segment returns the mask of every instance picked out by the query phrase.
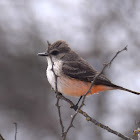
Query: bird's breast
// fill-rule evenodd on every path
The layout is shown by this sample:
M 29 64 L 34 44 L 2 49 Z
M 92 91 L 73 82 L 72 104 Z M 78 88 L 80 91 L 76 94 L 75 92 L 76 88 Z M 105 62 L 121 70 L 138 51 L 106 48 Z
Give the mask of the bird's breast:
M 46 72 L 47 77 L 48 81 L 54 90 L 56 89 L 56 80 L 55 75 L 57 75 L 57 87 L 58 89 L 59 77 L 61 77 L 62 73 L 62 63 L 63 65 L 62 61 L 60 61 L 54 62 L 53 66 L 52 64 L 49 59 L 48 64 L 48 66 Z

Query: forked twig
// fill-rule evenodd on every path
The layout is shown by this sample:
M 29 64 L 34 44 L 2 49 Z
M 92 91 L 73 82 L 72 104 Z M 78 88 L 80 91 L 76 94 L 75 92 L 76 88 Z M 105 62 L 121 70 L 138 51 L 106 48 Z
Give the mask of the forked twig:
M 112 133 L 125 140 L 134 140 L 116 131 L 101 123 L 97 121 L 91 117 L 85 112 L 81 109 L 79 109 L 78 112 L 79 113 L 86 118 L 86 120 L 91 122 L 96 125 L 106 130 L 111 133 Z M 69 106 L 73 106 L 74 104 L 72 101 L 62 95 L 59 95 L 59 97 L 60 99 L 65 101 L 71 105 Z M 71 125 L 71 122 L 75 121 L 73 119 L 70 123 Z M 77 116 L 73 116 L 74 118 Z M 73 123 L 72 126 L 73 128 Z M 65 140 L 64 138 L 63 140 Z M 76 113 L 77 115 L 77 112 Z M 66 139 L 66 136 L 65 137 Z

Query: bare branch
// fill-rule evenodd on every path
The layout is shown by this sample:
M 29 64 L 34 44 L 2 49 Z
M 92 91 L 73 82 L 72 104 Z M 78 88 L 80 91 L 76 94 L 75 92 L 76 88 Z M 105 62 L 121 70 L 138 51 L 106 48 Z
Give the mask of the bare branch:
M 81 110 L 79 110 L 79 113 L 83 115 L 86 119 L 86 120 L 91 122 L 95 124 L 95 125 L 100 127 L 108 131 L 108 132 L 112 133 L 125 140 L 134 140 L 118 132 L 103 124 L 90 117 L 87 113 Z
M 60 105 L 59 104 L 60 99 L 61 98 L 57 97 L 57 103 L 56 104 L 58 112 L 60 125 L 61 127 L 62 136 L 63 138 L 64 131 L 64 127 L 61 115 Z
M 96 74 L 88 90 L 83 97 L 82 103 L 81 104 L 79 108 L 80 109 L 83 107 L 85 100 L 87 94 L 91 92 L 92 87 L 94 84 L 96 80 L 104 71 L 107 67 L 111 65 L 113 61 L 118 55 L 120 53 L 125 50 L 127 50 L 127 46 L 125 47 L 121 50 L 117 52 L 113 58 L 111 59 L 109 63 L 104 64 L 104 65 L 100 73 Z
M 76 112 L 73 116 L 67 129 L 64 133 L 63 136 L 63 140 L 66 140 L 67 133 L 69 132 L 70 128 L 74 127 L 73 123 L 76 116 L 77 116 L 78 112 Z
M 62 137 L 63 137 L 64 131 L 64 127 L 61 115 L 61 112 L 59 102 L 60 98 L 59 100 L 59 95 L 60 93 L 58 91 L 57 84 L 57 80 L 58 76 L 56 74 L 54 70 L 54 61 L 53 63 L 52 58 L 53 57 L 49 56 L 52 64 L 52 72 L 54 73 L 55 77 L 55 92 L 57 95 L 56 96 L 57 100 L 56 104 L 58 112 L 59 118 L 59 120 L 61 128 Z M 52 45 L 49 43 L 48 41 L 48 45 Z
M 17 124 L 18 123 L 14 122 L 15 128 L 15 140 L 17 139 Z
M 114 57 L 112 59 L 107 65 L 109 65 L 110 66 L 115 58 L 117 57 L 117 55 L 123 51 L 127 51 L 127 44 L 122 50 L 118 51 Z
M 86 118 L 86 120 L 91 122 L 97 126 L 102 128 L 108 131 L 108 132 L 112 133 L 125 140 L 134 140 L 116 131 L 101 123 L 97 121 L 91 117 L 85 112 L 83 110 L 79 109 L 78 112 L 79 113 Z M 72 101 L 62 95 L 59 95 L 59 97 L 60 99 L 65 101 L 71 105 L 69 106 L 73 106 L 74 104 Z M 75 118 L 77 114 L 77 111 L 76 113 L 73 117 Z M 70 129 L 72 127 L 68 128 Z M 74 121 L 73 119 L 72 122 Z M 69 127 L 70 125 L 71 125 L 70 123 Z

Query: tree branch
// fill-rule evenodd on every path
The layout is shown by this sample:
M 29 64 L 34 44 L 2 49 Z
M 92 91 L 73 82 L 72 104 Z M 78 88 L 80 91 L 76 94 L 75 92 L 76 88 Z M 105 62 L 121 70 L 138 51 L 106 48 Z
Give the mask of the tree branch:
M 76 116 L 77 116 L 78 112 L 76 112 L 73 116 L 70 122 L 70 124 L 65 132 L 64 132 L 63 136 L 63 140 L 66 140 L 67 134 L 69 132 L 70 128 L 74 127 L 73 123 Z
M 85 112 L 81 109 L 79 109 L 78 112 L 79 113 L 86 118 L 86 120 L 91 122 L 97 126 L 102 128 L 108 131 L 109 132 L 114 134 L 125 140 L 134 140 L 116 131 L 101 123 L 97 121 L 91 117 Z M 71 105 L 69 106 L 73 106 L 74 104 L 72 101 L 62 95 L 59 95 L 59 97 L 60 99 L 65 101 Z M 76 117 L 75 115 L 74 119 Z M 77 115 L 77 112 L 76 113 Z M 73 123 L 73 120 L 72 121 Z
M 64 127 L 61 116 L 60 108 L 59 103 L 59 99 L 64 100 L 72 106 L 75 104 L 70 100 L 62 95 L 63 94 L 58 94 L 57 87 L 57 80 L 58 76 L 55 74 L 54 69 L 54 64 L 51 57 L 50 56 L 52 63 L 52 71 L 54 72 L 55 78 L 55 91 L 57 95 L 56 98 L 57 96 L 57 101 L 56 105 L 58 109 L 59 118 L 60 122 L 60 125 L 62 130 L 62 134 L 63 140 L 66 140 L 67 135 L 70 129 L 70 128 L 74 127 L 73 124 L 73 122 L 78 113 L 79 113 L 85 117 L 87 121 L 89 121 L 98 126 L 106 130 L 111 133 L 112 133 L 125 140 L 132 140 L 132 139 L 116 131 L 101 123 L 92 118 L 85 112 L 80 109 L 83 107 L 85 100 L 87 94 L 91 92 L 91 89 L 94 84 L 96 79 L 104 72 L 105 68 L 111 65 L 113 61 L 117 56 L 120 53 L 125 50 L 127 50 L 127 47 L 125 47 L 125 48 L 117 52 L 114 57 L 113 57 L 109 63 L 105 64 L 104 65 L 100 73 L 96 74 L 91 84 L 91 85 L 88 90 L 83 97 L 82 102 L 77 111 L 73 116 L 68 127 L 64 133 Z
M 115 58 L 119 55 L 118 54 L 122 52 L 123 51 L 127 51 L 127 44 L 123 49 L 117 52 L 116 54 L 107 65 L 109 65 L 110 66 Z
M 105 64 L 104 65 L 100 73 L 96 74 L 92 82 L 91 83 L 91 84 L 88 90 L 83 97 L 82 103 L 81 104 L 79 108 L 80 110 L 84 105 L 85 99 L 87 94 L 91 92 L 92 87 L 95 83 L 96 79 L 101 75 L 108 66 L 112 66 L 111 65 L 113 61 L 118 55 L 120 53 L 123 51 L 126 51 L 127 50 L 127 46 L 125 47 L 121 50 L 116 53 L 114 57 L 110 60 L 111 61 Z
M 51 56 L 49 56 L 52 64 L 52 72 L 54 73 L 55 79 L 55 91 L 57 100 L 56 105 L 58 112 L 59 120 L 61 128 L 62 137 L 63 137 L 64 131 L 64 127 L 61 115 L 61 112 L 59 102 L 59 94 L 62 94 L 58 92 L 57 83 L 58 74 L 57 76 L 54 70 L 54 63 Z M 49 41 L 46 41 L 48 42 L 48 46 L 52 44 L 49 43 Z
M 112 133 L 125 140 L 134 140 L 118 132 L 103 124 L 90 117 L 88 114 L 80 109 L 79 112 L 81 114 L 86 118 L 86 120 L 91 122 L 95 124 L 95 125 L 100 127 L 108 131 L 108 132 Z
M 61 98 L 57 97 L 57 103 L 56 104 L 58 112 L 60 125 L 61 127 L 62 137 L 64 133 L 64 127 L 61 115 L 61 111 L 60 108 L 61 106 L 59 104 L 60 99 Z

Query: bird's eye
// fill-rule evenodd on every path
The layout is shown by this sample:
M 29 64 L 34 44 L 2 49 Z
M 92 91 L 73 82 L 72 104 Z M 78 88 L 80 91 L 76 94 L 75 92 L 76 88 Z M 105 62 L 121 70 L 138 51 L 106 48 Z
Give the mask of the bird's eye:
M 53 55 L 57 55 L 59 52 L 56 50 L 55 50 L 50 53 Z

